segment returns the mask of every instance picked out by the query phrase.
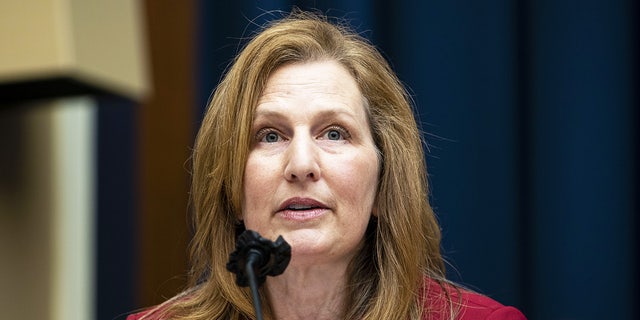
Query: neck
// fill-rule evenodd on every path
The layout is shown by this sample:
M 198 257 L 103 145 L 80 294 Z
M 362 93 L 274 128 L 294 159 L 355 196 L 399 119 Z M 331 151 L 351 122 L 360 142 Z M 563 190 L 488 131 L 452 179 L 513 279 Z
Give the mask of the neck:
M 285 320 L 310 319 L 338 319 L 342 316 L 346 299 L 345 291 L 346 283 L 346 265 L 317 265 L 313 266 L 301 267 L 290 266 L 284 274 L 277 277 L 269 278 L 266 283 L 266 287 L 274 314 L 276 319 Z

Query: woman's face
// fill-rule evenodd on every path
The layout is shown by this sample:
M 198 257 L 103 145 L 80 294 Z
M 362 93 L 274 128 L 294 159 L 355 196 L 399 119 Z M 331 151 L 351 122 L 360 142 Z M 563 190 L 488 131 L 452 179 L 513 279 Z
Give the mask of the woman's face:
M 273 239 L 281 234 L 292 247 L 292 264 L 344 263 L 354 256 L 362 242 L 372 211 L 378 183 L 379 162 L 367 118 L 362 96 L 354 79 L 341 65 L 333 61 L 317 62 L 285 65 L 272 73 L 259 100 L 252 129 L 253 139 L 245 170 L 243 208 L 242 218 L 247 229 L 255 230 L 264 237 Z

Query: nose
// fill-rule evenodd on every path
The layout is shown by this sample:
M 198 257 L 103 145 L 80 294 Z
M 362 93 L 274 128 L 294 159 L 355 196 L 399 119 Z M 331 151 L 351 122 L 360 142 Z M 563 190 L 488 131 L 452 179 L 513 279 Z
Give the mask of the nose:
M 309 180 L 314 181 L 319 180 L 321 173 L 318 161 L 318 152 L 317 147 L 311 137 L 296 137 L 291 142 L 287 148 L 286 155 L 286 162 L 284 171 L 285 179 L 292 182 Z

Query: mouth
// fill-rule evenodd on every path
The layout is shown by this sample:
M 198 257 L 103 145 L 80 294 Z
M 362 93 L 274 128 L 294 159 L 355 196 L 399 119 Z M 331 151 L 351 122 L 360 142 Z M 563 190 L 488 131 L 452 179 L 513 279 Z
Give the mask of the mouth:
M 285 200 L 279 207 L 276 213 L 282 215 L 286 218 L 295 220 L 312 218 L 320 215 L 328 209 L 328 206 L 317 200 L 310 198 L 295 197 Z
M 329 209 L 326 205 L 319 201 L 309 198 L 296 197 L 285 200 L 278 209 L 278 211 L 284 211 L 286 210 L 299 211 L 317 209 Z

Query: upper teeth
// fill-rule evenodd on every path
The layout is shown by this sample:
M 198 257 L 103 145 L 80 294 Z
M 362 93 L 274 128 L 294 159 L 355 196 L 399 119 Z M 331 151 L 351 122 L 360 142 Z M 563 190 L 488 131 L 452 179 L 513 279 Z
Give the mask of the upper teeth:
M 289 210 L 290 209 L 296 210 L 307 209 L 311 208 L 311 206 L 304 205 L 300 204 L 293 204 L 288 206 Z

